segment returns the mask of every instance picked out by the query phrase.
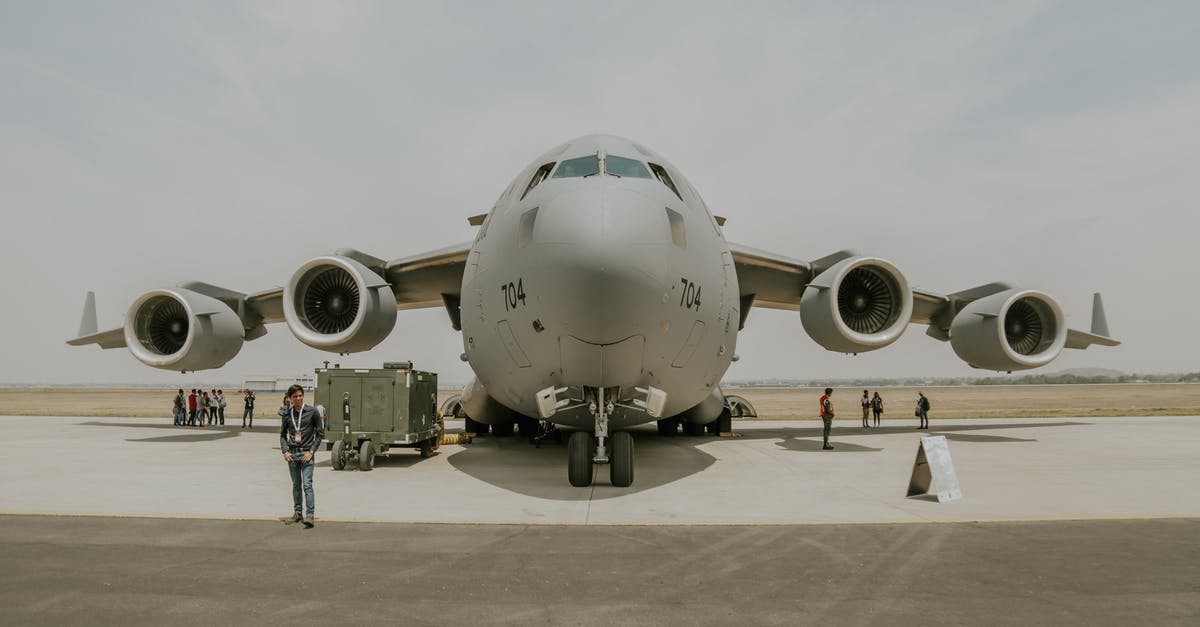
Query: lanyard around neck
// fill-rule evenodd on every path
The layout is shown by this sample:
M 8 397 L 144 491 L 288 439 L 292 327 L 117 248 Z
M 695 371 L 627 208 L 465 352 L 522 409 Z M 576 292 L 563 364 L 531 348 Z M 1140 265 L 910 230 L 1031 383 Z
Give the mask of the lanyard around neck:
M 294 407 L 289 410 L 290 414 L 290 418 L 293 425 L 295 431 L 300 431 L 300 420 L 302 416 L 304 406 L 302 405 L 298 416 Z

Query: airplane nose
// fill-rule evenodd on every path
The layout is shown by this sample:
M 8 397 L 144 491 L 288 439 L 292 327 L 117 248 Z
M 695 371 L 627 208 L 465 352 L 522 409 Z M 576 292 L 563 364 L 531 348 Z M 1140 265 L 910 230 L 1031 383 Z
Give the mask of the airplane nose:
M 666 290 L 667 252 L 670 237 L 665 208 L 657 206 L 648 198 L 633 191 L 601 188 L 602 193 L 573 192 L 561 195 L 539 208 L 534 240 L 538 247 L 538 257 L 548 289 L 555 297 L 543 302 L 549 316 L 560 323 L 563 333 L 592 344 L 609 344 L 648 332 Z

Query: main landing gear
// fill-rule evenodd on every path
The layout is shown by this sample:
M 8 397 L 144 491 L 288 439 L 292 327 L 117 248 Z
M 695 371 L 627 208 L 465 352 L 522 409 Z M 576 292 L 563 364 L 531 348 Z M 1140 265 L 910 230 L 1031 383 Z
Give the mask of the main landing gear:
M 613 402 L 605 398 L 605 388 L 589 390 L 593 396 L 588 407 L 595 418 L 594 436 L 584 431 L 573 432 L 568 441 L 568 478 L 571 486 L 584 487 L 591 485 L 593 478 L 593 464 L 609 463 L 611 484 L 617 487 L 629 487 L 634 480 L 634 445 L 632 435 L 624 431 L 616 432 L 610 437 L 608 431 L 608 418 L 614 408 Z

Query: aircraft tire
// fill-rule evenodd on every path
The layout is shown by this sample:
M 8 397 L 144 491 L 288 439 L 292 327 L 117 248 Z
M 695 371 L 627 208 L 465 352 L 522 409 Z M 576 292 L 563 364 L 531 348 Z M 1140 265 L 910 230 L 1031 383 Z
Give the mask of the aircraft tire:
M 631 434 L 626 431 L 620 431 L 613 434 L 611 439 L 610 470 L 610 479 L 613 486 L 618 487 L 628 487 L 633 483 L 634 475 L 634 442 Z
M 476 434 L 477 435 L 486 435 L 489 430 L 489 425 L 475 421 L 469 417 L 465 417 L 464 420 L 464 431 Z
M 705 433 L 706 425 L 687 422 L 683 423 L 684 433 L 689 436 L 703 436 Z
M 515 421 L 507 421 L 509 422 L 500 423 L 492 425 L 491 428 L 494 435 L 501 437 L 505 437 L 512 436 L 514 432 Z
M 568 459 L 568 478 L 571 485 L 575 487 L 585 487 L 590 485 L 592 481 L 592 434 L 582 431 L 576 431 L 570 434 L 567 447 Z
M 358 462 L 360 471 L 369 471 L 374 467 L 376 454 L 372 440 L 365 440 L 360 446 Z
M 430 458 L 433 453 L 433 446 L 436 438 L 431 438 L 425 440 L 420 443 L 419 448 L 420 458 Z
M 730 409 L 726 406 L 722 411 L 715 423 L 715 434 L 719 436 L 723 433 L 727 433 L 732 432 L 732 414 Z
M 345 443 L 341 440 L 336 440 L 333 444 L 331 451 L 331 466 L 333 470 L 340 471 L 344 469 L 346 464 L 345 453 Z
M 669 419 L 662 419 L 657 421 L 657 426 L 659 435 L 668 437 L 677 435 L 678 431 L 678 420 L 671 418 Z

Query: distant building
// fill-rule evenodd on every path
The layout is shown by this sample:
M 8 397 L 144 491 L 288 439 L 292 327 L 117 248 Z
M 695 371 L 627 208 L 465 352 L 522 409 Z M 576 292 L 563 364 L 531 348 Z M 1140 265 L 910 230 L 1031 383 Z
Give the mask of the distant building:
M 315 384 L 315 375 L 310 374 L 291 377 L 266 375 L 260 376 L 249 376 L 245 381 L 245 388 L 255 392 L 283 392 L 293 385 L 300 385 L 308 391 L 312 391 Z

